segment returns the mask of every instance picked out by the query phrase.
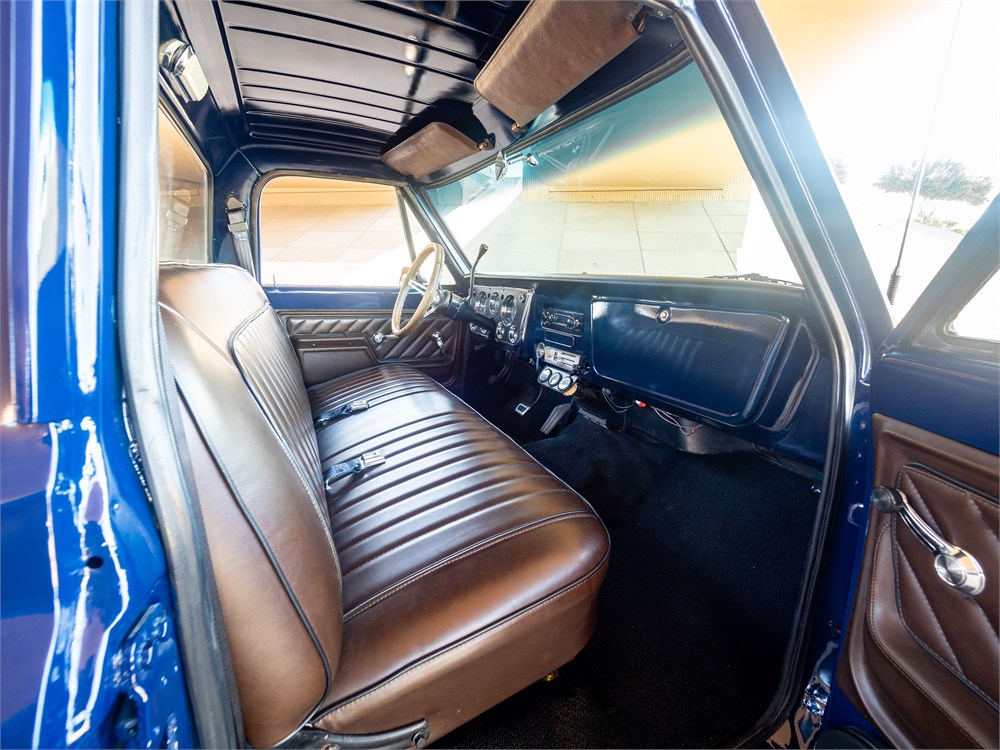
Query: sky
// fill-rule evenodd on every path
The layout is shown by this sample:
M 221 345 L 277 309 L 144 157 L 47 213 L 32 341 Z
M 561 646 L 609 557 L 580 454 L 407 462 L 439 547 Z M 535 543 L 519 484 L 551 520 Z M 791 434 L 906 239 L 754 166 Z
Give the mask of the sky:
M 930 136 L 927 159 L 950 158 L 966 164 L 971 174 L 992 177 L 995 188 L 1000 186 L 1000 86 L 1000 47 L 995 40 L 1000 24 L 1000 2 L 993 0 L 847 0 L 836 4 L 839 19 L 823 18 L 817 0 L 798 0 L 799 11 L 792 10 L 789 0 L 764 0 L 764 12 L 775 33 L 821 143 L 828 156 L 845 160 L 851 182 L 873 183 L 891 164 L 918 161 Z M 844 29 L 844 18 L 858 18 L 854 28 Z M 794 26 L 783 22 L 792 14 L 799 14 Z M 807 25 L 809 11 L 815 14 L 811 25 Z
M 761 0 L 762 11 L 784 56 L 822 149 L 830 160 L 841 159 L 849 173 L 841 189 L 875 274 L 883 290 L 898 256 L 910 206 L 909 195 L 883 193 L 872 184 L 893 165 L 918 163 L 926 151 L 926 160 L 949 159 L 963 163 L 971 176 L 992 178 L 991 200 L 1000 190 L 1000 45 L 995 37 L 1000 26 L 999 0 L 843 0 L 834 4 L 811 0 Z M 961 233 L 913 222 L 905 238 L 902 287 L 891 312 L 898 321 L 961 240 Z M 968 230 L 987 207 L 954 202 L 936 202 L 928 205 L 936 219 L 956 220 L 959 230 Z M 1000 315 L 994 305 L 977 313 L 995 331 Z

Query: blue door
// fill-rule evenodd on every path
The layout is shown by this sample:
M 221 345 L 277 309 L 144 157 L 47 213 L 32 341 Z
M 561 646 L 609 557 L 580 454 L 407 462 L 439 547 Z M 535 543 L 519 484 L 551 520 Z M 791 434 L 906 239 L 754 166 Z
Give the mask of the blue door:
M 997 747 L 1000 652 L 997 633 L 1000 590 L 1000 543 L 998 539 L 998 431 L 1000 427 L 1000 334 L 1000 278 L 998 274 L 1000 201 L 997 197 L 964 239 L 879 352 L 871 375 L 871 419 L 874 474 L 866 537 L 852 610 L 837 673 L 837 688 L 894 746 Z

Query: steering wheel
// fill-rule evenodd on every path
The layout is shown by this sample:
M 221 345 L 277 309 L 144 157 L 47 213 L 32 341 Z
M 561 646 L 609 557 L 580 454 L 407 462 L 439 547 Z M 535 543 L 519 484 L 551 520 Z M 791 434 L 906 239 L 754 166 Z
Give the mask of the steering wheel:
M 431 242 L 421 251 L 413 261 L 401 282 L 401 286 L 391 315 L 391 331 L 393 335 L 400 337 L 411 334 L 421 320 L 435 310 L 440 297 L 439 285 L 444 263 L 444 248 L 439 244 Z M 402 320 L 403 307 L 410 288 L 421 293 L 422 297 L 412 317 L 404 324 Z M 433 266 L 426 282 L 418 272 L 433 254 Z

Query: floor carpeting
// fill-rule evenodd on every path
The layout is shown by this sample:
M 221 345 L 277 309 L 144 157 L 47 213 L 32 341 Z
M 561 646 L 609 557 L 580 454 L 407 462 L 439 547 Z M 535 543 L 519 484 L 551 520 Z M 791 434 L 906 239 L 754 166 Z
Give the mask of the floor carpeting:
M 611 432 L 579 418 L 557 436 L 527 445 L 526 449 L 590 501 L 608 526 L 613 541 L 609 570 L 600 598 L 597 630 L 588 647 L 551 682 L 535 684 L 440 740 L 437 747 L 500 748 L 708 747 L 758 717 L 766 708 L 777 685 L 816 507 L 810 482 L 750 454 L 695 457 L 627 433 Z

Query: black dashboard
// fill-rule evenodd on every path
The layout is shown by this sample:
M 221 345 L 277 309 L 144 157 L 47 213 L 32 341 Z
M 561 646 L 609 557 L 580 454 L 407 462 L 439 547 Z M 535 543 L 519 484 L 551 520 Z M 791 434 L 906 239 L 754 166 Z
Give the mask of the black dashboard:
M 557 279 L 520 282 L 492 279 L 476 286 L 472 298 L 475 309 L 498 323 L 493 343 L 534 370 L 535 383 L 564 396 L 573 396 L 582 385 L 610 390 L 621 399 L 649 404 L 683 418 L 693 419 L 813 465 L 822 465 L 829 414 L 830 364 L 813 332 L 811 310 L 801 288 L 738 281 L 682 280 L 650 283 L 643 280 Z M 473 341 L 491 337 L 487 331 L 472 325 Z

